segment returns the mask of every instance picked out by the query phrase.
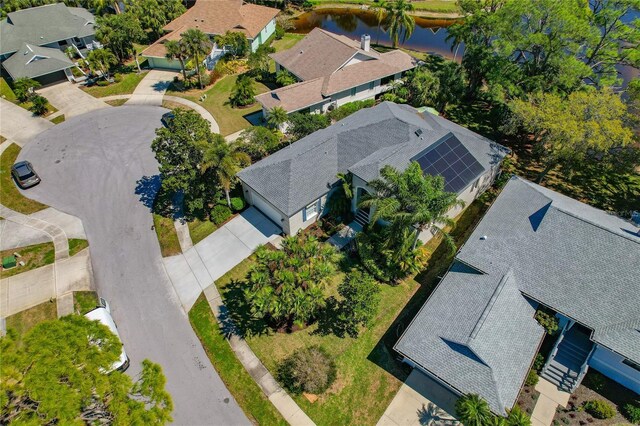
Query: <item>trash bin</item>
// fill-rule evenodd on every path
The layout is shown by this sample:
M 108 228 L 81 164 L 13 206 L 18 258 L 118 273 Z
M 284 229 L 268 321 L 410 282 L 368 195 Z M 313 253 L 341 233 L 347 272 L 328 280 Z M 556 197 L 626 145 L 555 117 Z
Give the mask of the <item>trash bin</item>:
M 2 267 L 6 269 L 15 267 L 17 263 L 16 261 L 16 257 L 12 255 L 13 256 L 7 256 L 2 259 Z

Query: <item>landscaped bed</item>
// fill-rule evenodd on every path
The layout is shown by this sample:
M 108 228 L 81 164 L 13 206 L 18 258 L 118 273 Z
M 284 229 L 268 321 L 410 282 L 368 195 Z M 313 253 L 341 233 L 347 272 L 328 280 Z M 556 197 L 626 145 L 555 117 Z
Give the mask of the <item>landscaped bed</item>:
M 633 402 L 634 398 L 638 399 L 638 395 L 619 384 L 611 380 L 594 370 L 589 370 L 582 383 L 571 396 L 566 409 L 559 407 L 553 421 L 553 425 L 586 425 L 590 424 L 605 425 L 611 425 L 628 424 L 628 420 L 621 414 L 622 409 L 625 404 Z M 596 400 L 604 401 L 616 410 L 615 415 L 608 419 L 598 419 L 589 413 L 584 408 L 584 404 L 588 401 L 593 401 Z
M 15 162 L 21 149 L 17 144 L 12 144 L 0 155 L 0 203 L 6 207 L 21 213 L 30 214 L 47 208 L 47 206 L 38 202 L 25 197 L 20 193 L 11 175 L 11 167 Z
M 262 391 L 241 364 L 222 334 L 206 299 L 201 295 L 192 308 L 189 313 L 190 322 L 214 367 L 223 381 L 247 416 L 256 424 L 265 425 L 283 425 L 287 424 L 280 414 L 266 397 Z

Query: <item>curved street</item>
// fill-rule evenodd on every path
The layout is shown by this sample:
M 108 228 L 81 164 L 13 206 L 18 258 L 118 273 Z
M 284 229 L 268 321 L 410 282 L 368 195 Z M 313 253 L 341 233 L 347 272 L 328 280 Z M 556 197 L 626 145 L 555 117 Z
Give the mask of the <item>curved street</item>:
M 165 109 L 149 106 L 125 106 L 116 108 L 106 108 L 75 117 L 38 135 L 23 148 L 18 159 L 31 161 L 42 178 L 42 184 L 22 193 L 27 196 L 80 218 L 83 222 L 90 245 L 96 284 L 99 294 L 108 300 L 132 363 L 128 373 L 135 377 L 140 370 L 141 361 L 147 358 L 162 365 L 174 403 L 173 422 L 183 425 L 231 425 L 250 424 L 247 419 L 215 371 L 190 325 L 164 269 L 150 211 L 150 207 L 159 182 L 157 163 L 149 146 Z

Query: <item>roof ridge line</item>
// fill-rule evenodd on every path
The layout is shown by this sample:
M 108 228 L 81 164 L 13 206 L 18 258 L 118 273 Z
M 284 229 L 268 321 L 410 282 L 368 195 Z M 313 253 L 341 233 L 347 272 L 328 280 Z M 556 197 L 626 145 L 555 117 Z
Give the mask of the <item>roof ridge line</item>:
M 482 327 L 485 321 L 492 309 L 505 286 L 508 280 L 512 275 L 512 271 L 510 268 L 503 276 L 500 281 L 486 305 L 480 317 L 476 323 L 469 337 L 469 342 L 475 338 Z

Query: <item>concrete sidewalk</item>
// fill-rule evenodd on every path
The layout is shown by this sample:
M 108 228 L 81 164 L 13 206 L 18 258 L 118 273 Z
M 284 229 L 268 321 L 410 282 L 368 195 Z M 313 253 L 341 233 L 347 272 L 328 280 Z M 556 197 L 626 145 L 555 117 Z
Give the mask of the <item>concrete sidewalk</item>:
M 46 97 L 52 105 L 56 107 L 64 115 L 66 119 L 100 109 L 111 107 L 101 100 L 92 96 L 80 89 L 77 85 L 68 81 L 39 89 L 37 92 Z
M 558 405 L 566 407 L 570 397 L 570 393 L 558 390 L 558 388 L 550 382 L 541 377 L 535 387 L 535 388 L 540 394 L 533 411 L 531 414 L 531 418 L 532 426 L 550 426 L 552 423 L 556 413 L 556 409 Z
M 47 301 L 61 297 L 73 291 L 84 291 L 92 289 L 92 269 L 89 249 L 85 249 L 73 257 L 62 260 L 49 265 L 0 280 L 0 317 L 4 318 Z
M 0 134 L 6 138 L 13 141 L 22 146 L 34 137 L 42 132 L 51 128 L 54 124 L 43 118 L 35 116 L 30 112 L 4 99 L 0 98 Z
M 144 105 L 161 106 L 162 104 L 163 96 L 178 72 L 155 70 L 150 70 L 145 76 L 135 89 L 131 97 L 126 103 L 128 105 Z
M 0 220 L 0 250 L 7 250 L 30 245 L 43 243 L 51 241 L 51 237 L 46 233 L 40 230 L 7 220 Z M 81 239 L 86 239 L 86 235 L 81 220 L 78 218 L 59 211 L 50 207 L 30 215 L 30 217 L 41 220 L 61 228 L 68 238 Z

